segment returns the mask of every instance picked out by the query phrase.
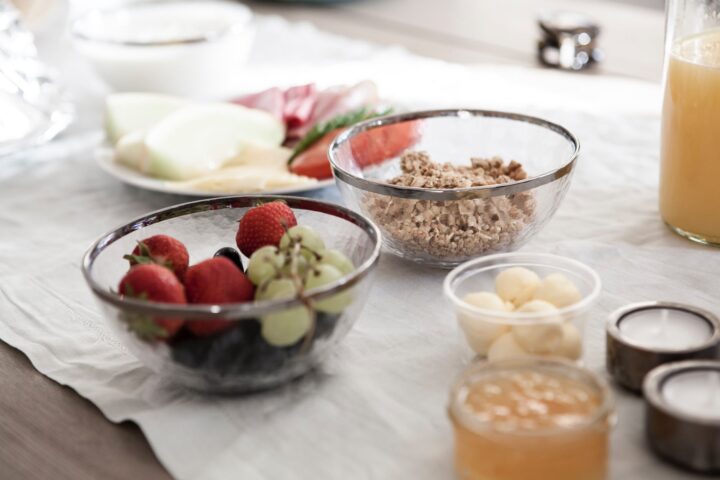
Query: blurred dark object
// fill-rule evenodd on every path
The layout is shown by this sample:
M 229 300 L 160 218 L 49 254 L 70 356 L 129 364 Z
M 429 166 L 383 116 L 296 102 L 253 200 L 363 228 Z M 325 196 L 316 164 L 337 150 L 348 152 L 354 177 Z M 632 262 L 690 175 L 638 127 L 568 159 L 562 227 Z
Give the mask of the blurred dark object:
M 567 70 L 581 70 L 588 68 L 602 60 L 602 52 L 597 46 L 597 38 L 600 33 L 600 27 L 590 18 L 582 14 L 570 12 L 554 12 L 541 15 L 538 21 L 542 36 L 538 43 L 538 58 L 544 65 Z

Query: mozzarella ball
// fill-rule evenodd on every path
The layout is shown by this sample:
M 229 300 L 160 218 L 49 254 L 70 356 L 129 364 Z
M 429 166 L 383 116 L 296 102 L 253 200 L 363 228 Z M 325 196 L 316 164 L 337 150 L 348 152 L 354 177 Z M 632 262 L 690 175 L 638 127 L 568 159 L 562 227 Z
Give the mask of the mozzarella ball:
M 534 294 L 534 299 L 544 300 L 560 308 L 571 305 L 578 302 L 582 299 L 582 295 L 574 283 L 561 273 L 553 273 L 544 278 L 537 289 Z
M 582 354 L 582 340 L 580 332 L 572 323 L 568 322 L 562 325 L 563 338 L 559 349 L 554 353 L 572 360 L 578 360 Z
M 505 302 L 497 295 L 491 292 L 481 291 L 483 292 L 475 292 L 466 294 L 463 298 L 463 302 L 467 303 L 475 307 L 495 311 L 505 311 L 507 310 Z
M 484 316 L 462 311 L 458 316 L 459 323 L 464 333 L 469 346 L 478 354 L 483 356 L 487 355 L 487 351 L 491 343 L 501 335 L 509 330 L 509 327 L 501 323 L 487 320 Z M 463 297 L 463 301 L 478 308 L 494 311 L 507 311 L 507 305 L 496 294 L 489 292 L 477 292 L 470 293 Z
M 552 303 L 539 299 L 535 299 L 521 305 L 515 312 L 530 313 L 547 313 L 549 317 L 552 313 L 557 311 L 557 309 Z
M 496 278 L 495 285 L 497 294 L 504 300 L 510 302 L 517 307 L 532 299 L 535 292 L 540 284 L 540 279 L 536 273 L 526 268 L 520 267 L 512 267 L 502 271 Z
M 561 318 L 553 316 L 553 312 L 557 311 L 556 307 L 549 303 L 541 300 L 531 300 L 520 307 L 516 312 L 527 313 L 546 313 L 549 315 L 539 318 L 544 323 L 533 323 L 533 320 L 528 320 L 528 325 L 514 325 L 512 329 L 515 339 L 522 348 L 533 354 L 548 354 L 552 353 L 560 347 L 563 337 Z
M 512 329 L 515 339 L 519 345 L 530 353 L 539 354 L 549 354 L 553 353 L 559 349 L 563 340 L 563 330 L 561 322 L 549 323 L 530 325 L 515 325 Z
M 523 349 L 516 341 L 512 332 L 506 332 L 494 341 L 490 346 L 487 356 L 489 361 L 494 361 L 515 358 L 531 357 L 532 354 Z

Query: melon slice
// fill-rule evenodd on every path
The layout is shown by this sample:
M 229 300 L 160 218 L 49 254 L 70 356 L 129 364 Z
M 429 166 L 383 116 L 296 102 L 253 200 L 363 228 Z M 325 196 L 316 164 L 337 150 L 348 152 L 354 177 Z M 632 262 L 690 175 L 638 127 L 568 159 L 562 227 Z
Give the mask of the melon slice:
M 264 147 L 278 147 L 285 139 L 285 124 L 266 112 L 231 104 L 211 103 L 192 105 L 170 114 L 149 131 L 145 138 L 149 161 L 147 173 L 155 177 L 173 180 L 186 180 L 203 176 L 218 170 L 238 157 L 248 143 Z
M 172 96 L 149 93 L 118 93 L 107 96 L 106 103 L 105 124 L 109 141 L 113 144 L 117 143 L 120 139 L 128 134 L 138 132 L 144 132 L 148 130 L 170 114 L 188 105 L 188 101 Z

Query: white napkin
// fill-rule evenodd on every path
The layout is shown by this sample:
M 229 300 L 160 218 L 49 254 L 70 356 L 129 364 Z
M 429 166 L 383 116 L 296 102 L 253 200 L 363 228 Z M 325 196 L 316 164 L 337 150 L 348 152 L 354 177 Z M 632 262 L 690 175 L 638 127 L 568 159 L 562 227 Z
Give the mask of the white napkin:
M 451 429 L 445 413 L 449 385 L 467 361 L 451 311 L 441 297 L 441 282 L 446 272 L 421 268 L 385 254 L 377 270 L 376 285 L 358 323 L 326 363 L 301 381 L 263 394 L 237 397 L 202 396 L 166 384 L 141 365 L 114 339 L 80 274 L 80 256 L 96 236 L 136 216 L 186 199 L 131 189 L 106 176 L 94 164 L 91 150 L 100 137 L 94 123 L 88 119 L 69 137 L 34 154 L 34 160 L 0 182 L 0 338 L 24 352 L 39 371 L 94 402 L 111 421 L 132 420 L 139 424 L 161 462 L 173 476 L 183 479 L 220 479 L 453 478 Z M 603 323 L 610 310 L 629 302 L 658 299 L 684 301 L 712 309 L 719 305 L 708 285 L 718 258 L 714 250 L 697 247 L 668 233 L 657 213 L 658 85 L 626 80 L 493 66 L 473 69 L 415 57 L 396 49 L 385 50 L 318 32 L 306 25 L 289 25 L 277 19 L 261 19 L 255 62 L 266 66 L 249 69 L 244 87 L 268 85 L 283 75 L 283 84 L 306 80 L 324 83 L 373 78 L 386 98 L 406 106 L 488 106 L 542 112 L 572 129 L 583 142 L 583 154 L 569 194 L 554 219 L 525 250 L 551 251 L 576 258 L 599 270 L 605 287 L 588 325 L 586 364 L 602 372 L 604 355 Z M 613 437 L 612 473 L 614 479 L 681 479 L 689 476 L 659 463 L 644 446 L 640 399 L 618 392 L 619 425 Z M 96 96 L 84 97 L 85 118 L 99 119 L 101 88 L 96 85 Z M 297 52 L 291 71 L 279 62 L 290 52 Z M 313 56 L 302 69 L 296 59 L 310 51 Z M 350 63 L 336 64 L 350 51 Z M 80 92 L 82 78 L 70 78 Z M 335 189 L 320 194 L 337 199 Z

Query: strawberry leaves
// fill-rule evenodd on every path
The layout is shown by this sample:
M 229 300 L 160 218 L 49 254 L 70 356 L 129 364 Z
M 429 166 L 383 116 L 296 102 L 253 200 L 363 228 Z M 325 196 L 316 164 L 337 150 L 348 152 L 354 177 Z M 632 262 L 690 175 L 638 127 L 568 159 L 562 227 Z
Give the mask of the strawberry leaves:
M 164 258 L 153 256 L 148 246 L 143 241 L 138 241 L 138 254 L 128 254 L 123 256 L 124 259 L 129 261 L 131 266 L 138 264 L 157 264 L 173 271 L 173 262 Z
M 134 314 L 128 313 L 124 315 L 124 320 L 128 326 L 128 329 L 142 339 L 151 341 L 168 337 L 169 333 L 168 330 L 153 320 L 150 316 L 139 314 Z

